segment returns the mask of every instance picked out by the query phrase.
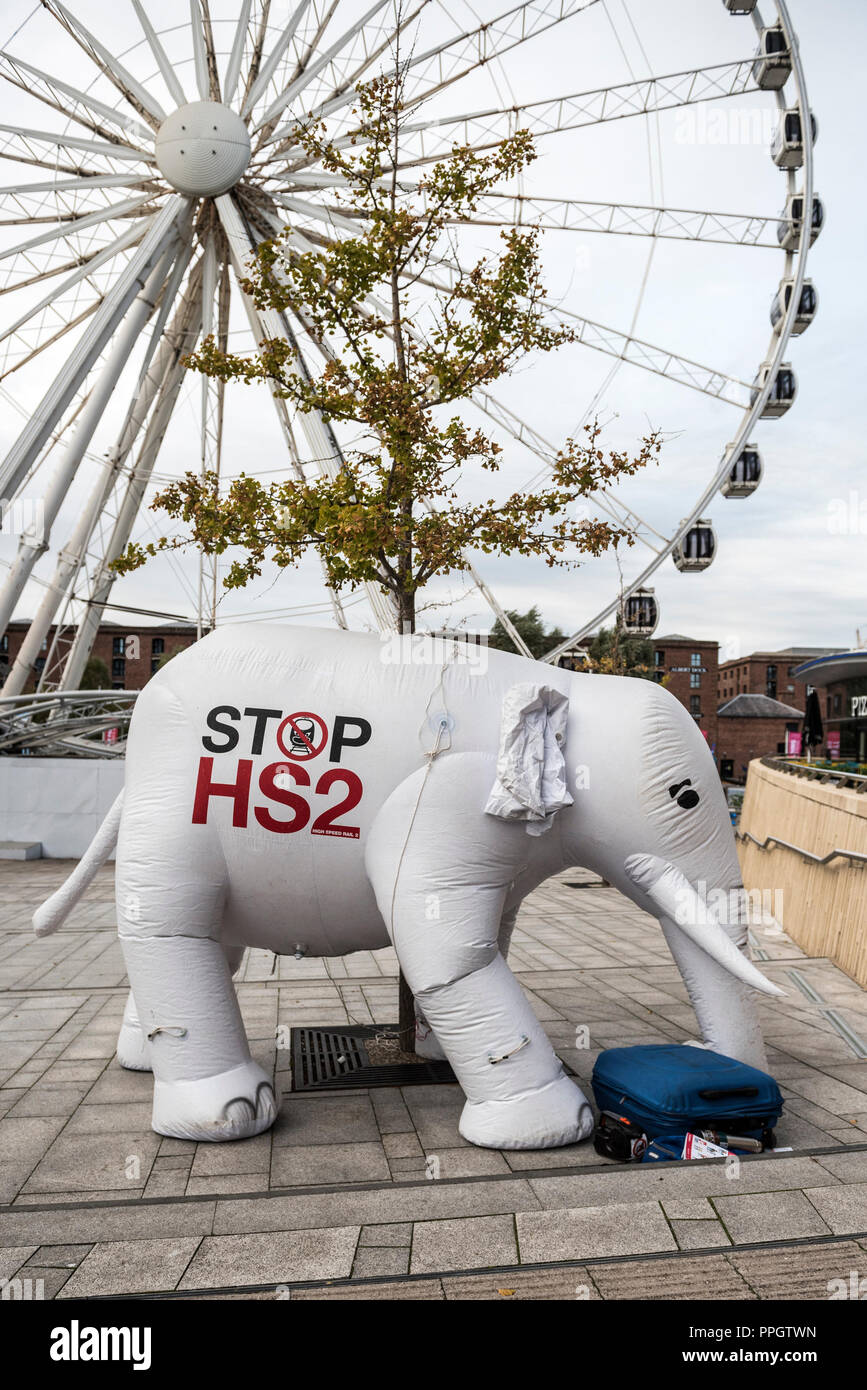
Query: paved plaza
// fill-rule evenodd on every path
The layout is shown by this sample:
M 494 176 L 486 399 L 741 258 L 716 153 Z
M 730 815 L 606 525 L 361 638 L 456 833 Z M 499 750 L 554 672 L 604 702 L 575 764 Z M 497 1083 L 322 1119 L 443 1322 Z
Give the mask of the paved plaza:
M 41 1280 L 45 1298 L 141 1295 L 195 1298 L 418 1299 L 828 1298 L 831 1281 L 867 1273 L 867 1061 L 834 1025 L 829 1009 L 858 1036 L 867 1038 L 867 995 L 828 960 L 809 960 L 784 936 L 755 933 L 760 966 L 787 994 L 758 1000 L 772 1069 L 787 1099 L 777 1141 L 790 1152 L 743 1159 L 736 1174 L 716 1161 L 630 1166 L 603 1161 L 588 1143 L 556 1150 L 503 1152 L 474 1148 L 457 1134 L 462 1096 L 456 1084 L 292 1094 L 289 1026 L 390 1023 L 397 1013 L 397 962 L 390 949 L 324 963 L 248 951 L 237 985 L 254 1057 L 275 1074 L 284 1098 L 274 1130 L 249 1141 L 212 1145 L 161 1138 L 150 1129 L 151 1076 L 121 1070 L 113 1056 L 127 985 L 114 925 L 113 866 L 107 866 L 59 934 L 39 941 L 30 933 L 30 912 L 69 874 L 69 862 L 0 863 L 0 1279 Z M 561 1058 L 587 1089 L 597 1052 L 618 1044 L 680 1042 L 697 1036 L 693 1012 L 658 925 L 615 892 L 573 869 L 551 880 L 526 900 L 509 959 Z

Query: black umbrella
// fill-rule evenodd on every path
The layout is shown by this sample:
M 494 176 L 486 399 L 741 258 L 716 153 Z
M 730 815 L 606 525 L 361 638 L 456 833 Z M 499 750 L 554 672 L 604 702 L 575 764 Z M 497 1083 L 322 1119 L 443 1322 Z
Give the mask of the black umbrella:
M 821 744 L 823 740 L 823 728 L 819 698 L 816 690 L 812 689 L 807 696 L 803 729 L 803 744 L 807 750 L 808 760 L 810 755 L 810 749 Z

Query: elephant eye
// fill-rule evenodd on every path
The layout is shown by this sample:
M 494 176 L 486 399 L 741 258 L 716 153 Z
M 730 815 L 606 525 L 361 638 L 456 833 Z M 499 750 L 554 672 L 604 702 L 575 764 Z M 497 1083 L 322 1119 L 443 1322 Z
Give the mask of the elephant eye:
M 700 798 L 697 792 L 691 788 L 691 779 L 687 778 L 681 782 L 671 785 L 668 790 L 671 799 L 676 799 L 678 806 L 684 809 L 690 809 L 699 804 Z

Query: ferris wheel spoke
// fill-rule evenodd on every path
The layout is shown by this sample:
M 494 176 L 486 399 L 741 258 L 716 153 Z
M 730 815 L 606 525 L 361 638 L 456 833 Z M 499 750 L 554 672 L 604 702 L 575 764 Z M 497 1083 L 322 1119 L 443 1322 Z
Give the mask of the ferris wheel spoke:
M 247 35 L 252 5 L 252 0 L 242 0 L 233 42 L 224 78 L 224 100 L 227 105 L 231 104 L 234 98 L 238 83 Z
M 206 90 L 208 99 L 221 102 L 221 93 L 218 66 L 209 4 L 209 0 L 199 0 L 201 12 L 201 30 L 204 43 L 207 78 Z M 191 21 L 193 16 L 191 11 Z
M 405 70 L 414 76 L 413 90 L 407 93 L 404 103 L 407 109 L 521 44 L 595 4 L 599 0 L 525 0 L 495 18 L 408 59 Z M 352 102 L 355 94 L 348 78 L 344 78 L 334 92 L 312 109 L 313 119 L 322 119 Z M 293 126 L 286 125 L 275 132 L 271 140 L 284 140 L 292 134 Z
M 260 69 L 262 56 L 266 39 L 271 0 L 257 0 L 259 12 L 258 29 L 253 37 L 250 58 L 245 85 L 240 104 L 243 110 L 249 94 L 256 81 Z
M 5 284 L 10 287 L 20 266 L 29 269 L 33 268 L 31 253 L 41 247 L 51 247 L 53 243 L 70 240 L 82 232 L 141 211 L 152 201 L 152 195 L 148 194 L 129 199 L 105 209 L 61 223 L 47 231 L 16 245 L 0 251 L 0 262 L 11 260 L 11 264 L 5 267 Z
M 536 138 L 592 125 L 740 95 L 760 89 L 753 76 L 755 62 L 754 57 L 739 62 L 714 65 L 505 108 L 500 108 L 406 125 L 401 132 L 401 139 L 409 138 L 418 148 L 412 158 L 399 160 L 398 168 L 411 167 L 447 156 L 455 143 L 480 151 L 491 148 L 521 129 L 526 129 Z M 347 135 L 335 142 L 339 147 L 348 143 L 352 137 Z
M 336 51 L 331 63 L 332 74 L 329 80 L 332 84 L 330 92 L 312 111 L 312 119 L 320 119 L 345 106 L 354 99 L 356 86 L 370 67 L 416 19 L 431 0 L 421 0 L 417 7 L 403 15 L 397 9 L 392 27 L 385 31 L 385 36 L 376 44 L 375 39 L 382 31 L 378 28 L 369 34 L 367 23 L 363 24 L 360 32 L 351 31 L 352 38 L 357 40 L 349 52 L 341 55 Z M 279 143 L 269 158 L 279 157 L 284 148 L 293 145 L 292 126 L 286 125 L 273 136 Z M 349 63 L 356 60 L 359 47 L 362 52 L 362 59 L 353 70 L 347 71 Z M 268 145 L 269 141 L 265 139 L 259 143 Z
M 170 94 L 178 106 L 186 105 L 187 99 L 175 67 L 169 60 L 164 48 L 143 7 L 139 0 L 132 0 L 132 4 L 148 45 Z
M 165 119 L 165 113 L 159 103 L 128 71 L 116 56 L 111 53 L 59 0 L 41 0 L 45 8 L 75 40 L 92 61 L 153 130 L 157 130 L 159 126 Z
M 294 68 L 283 81 L 284 86 L 302 75 L 305 71 L 339 5 L 340 0 L 330 0 L 329 4 L 323 7 L 317 27 L 299 54 Z M 263 122 L 258 130 L 258 139 L 254 148 L 253 159 L 255 163 L 263 145 L 267 143 L 280 117 L 276 116 Z M 314 2 L 313 8 L 314 16 L 317 12 Z
M 145 232 L 147 218 L 131 225 L 127 232 L 106 247 L 86 253 L 60 264 L 41 268 L 29 277 L 0 288 L 0 296 L 53 279 L 58 275 L 73 272 L 79 277 L 85 277 L 122 252 L 140 241 Z M 63 286 L 55 293 L 62 294 Z
M 65 317 L 62 325 L 48 336 L 41 336 L 35 346 L 29 348 L 25 343 L 25 355 L 12 359 L 9 347 L 0 354 L 0 381 L 4 381 L 15 372 L 25 367 L 45 350 L 51 347 L 77 328 L 95 313 L 103 301 L 101 297 L 71 317 Z
M 161 211 L 154 216 L 141 243 L 107 294 L 76 348 L 60 370 L 0 467 L 0 496 L 12 497 L 68 403 L 80 387 L 139 290 L 142 278 L 148 275 L 165 253 L 166 242 L 174 241 L 176 224 L 190 206 L 187 200 L 174 194 Z
M 22 162 L 41 164 L 50 169 L 81 176 L 97 173 L 115 172 L 109 167 L 92 171 L 74 166 L 63 170 L 57 163 L 59 151 L 69 158 L 71 152 L 82 151 L 109 160 L 153 165 L 156 157 L 127 145 L 113 144 L 60 133 L 5 125 L 0 125 L 0 134 L 11 137 L 0 149 L 0 159 L 20 158 Z
M 775 233 L 779 217 L 774 217 L 696 210 L 513 195 L 495 192 L 479 197 L 473 217 L 457 218 L 455 222 L 481 226 L 521 226 L 545 229 L 604 233 L 612 235 L 631 235 L 780 249 Z
M 65 81 L 55 77 L 16 56 L 3 52 L 0 56 L 0 76 L 13 85 L 110 142 L 118 140 L 118 129 L 127 137 L 132 136 L 150 141 L 152 133 L 132 117 L 105 104 L 92 95 L 81 91 Z
M 73 274 L 59 286 L 52 289 L 37 303 L 29 308 L 0 334 L 0 344 L 13 337 L 26 325 L 44 311 L 53 309 L 62 319 L 69 294 L 85 280 L 89 281 L 98 269 L 135 244 L 141 239 L 144 229 L 140 224 L 134 224 L 108 248 L 89 257 L 74 269 Z M 71 269 L 73 263 L 69 263 L 64 269 Z M 91 288 L 96 288 L 92 282 Z
M 247 94 L 242 107 L 242 115 L 249 118 L 257 104 L 266 91 L 289 46 L 296 39 L 300 25 L 310 4 L 310 0 L 300 0 L 266 60 L 261 66 L 257 76 Z M 250 122 L 251 131 L 255 132 L 270 119 L 271 106 L 259 122 Z
M 103 190 L 120 188 L 156 194 L 161 192 L 159 185 L 145 175 L 139 180 L 131 179 L 129 174 L 113 174 L 15 185 L 0 187 L 0 226 L 52 224 L 73 220 L 82 210 L 73 206 L 77 200 L 69 196 L 76 193 L 83 194 L 92 189 Z M 54 206 L 44 198 L 46 193 L 57 195 L 59 201 Z
M 251 127 L 256 131 L 277 120 L 282 112 L 295 98 L 302 91 L 352 43 L 357 43 L 366 51 L 368 44 L 379 37 L 379 30 L 372 27 L 372 22 L 378 13 L 388 5 L 393 4 L 395 0 L 376 0 L 369 10 L 346 32 L 282 90 L 258 120 Z M 262 80 L 268 67 L 267 63 L 257 83 L 256 96 L 260 95 L 264 88 Z M 252 92 L 244 109 L 249 112 L 255 103 Z M 301 0 L 298 13 L 306 9 L 306 0 Z

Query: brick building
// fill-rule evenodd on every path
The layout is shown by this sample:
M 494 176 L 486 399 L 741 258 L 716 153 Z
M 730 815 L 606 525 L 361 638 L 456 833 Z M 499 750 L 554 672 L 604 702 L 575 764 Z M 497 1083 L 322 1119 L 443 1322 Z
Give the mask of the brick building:
M 740 693 L 721 705 L 718 711 L 717 762 L 721 779 L 725 782 L 743 783 L 746 779 L 750 759 L 786 753 L 786 732 L 798 732 L 802 727 L 804 711 L 762 694 Z
M 653 638 L 655 677 L 660 683 L 667 677 L 666 687 L 690 712 L 714 752 L 717 740 L 718 642 L 691 638 L 678 633 Z
M 838 649 L 832 648 L 792 647 L 775 651 L 756 652 L 736 659 L 719 663 L 718 700 L 720 704 L 741 694 L 765 695 L 769 698 L 803 706 L 806 699 L 806 686 L 804 678 L 795 675 L 796 669 L 806 661 L 833 654 Z
M 132 624 L 107 622 L 101 624 L 91 655 L 103 662 L 109 674 L 108 688 L 136 690 L 144 686 L 164 658 L 188 647 L 196 640 L 196 627 L 192 624 L 177 623 L 154 626 L 136 626 Z M 0 640 L 0 682 L 14 662 L 29 625 L 27 620 L 11 621 Z M 33 673 L 26 687 L 28 691 L 34 690 L 52 643 L 55 630 L 52 626 L 35 665 Z

